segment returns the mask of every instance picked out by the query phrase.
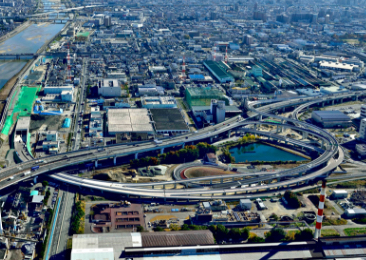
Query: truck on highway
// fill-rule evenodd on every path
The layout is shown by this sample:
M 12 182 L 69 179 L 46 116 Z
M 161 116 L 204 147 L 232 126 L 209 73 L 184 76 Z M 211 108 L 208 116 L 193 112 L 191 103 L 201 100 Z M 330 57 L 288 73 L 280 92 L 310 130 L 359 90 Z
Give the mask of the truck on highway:
M 98 150 L 96 151 L 100 152 L 106 150 L 103 148 L 98 148 Z
M 163 142 L 157 139 L 156 139 L 153 141 L 157 144 L 159 144 L 163 143 Z
M 36 166 L 31 167 L 31 171 L 34 171 L 40 168 L 39 167 L 38 165 Z
M 23 177 L 31 174 L 31 171 L 28 171 L 23 173 Z

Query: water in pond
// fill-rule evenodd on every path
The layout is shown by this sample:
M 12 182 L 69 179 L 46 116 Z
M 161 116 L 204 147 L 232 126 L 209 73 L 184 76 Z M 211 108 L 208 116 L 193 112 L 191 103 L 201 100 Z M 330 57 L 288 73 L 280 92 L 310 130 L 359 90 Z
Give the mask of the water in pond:
M 233 157 L 234 157 L 236 162 L 244 162 L 249 161 L 247 162 L 258 161 L 303 161 L 308 159 L 297 155 L 265 144 L 257 143 L 252 143 L 250 144 L 246 144 L 241 146 L 231 147 L 229 150 Z

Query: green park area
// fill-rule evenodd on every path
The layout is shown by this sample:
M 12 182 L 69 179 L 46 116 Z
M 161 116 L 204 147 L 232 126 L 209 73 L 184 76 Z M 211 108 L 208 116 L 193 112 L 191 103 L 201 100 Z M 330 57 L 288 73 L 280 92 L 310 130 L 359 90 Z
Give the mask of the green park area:
M 356 236 L 365 235 L 366 233 L 366 228 L 346 228 L 345 230 L 344 228 L 344 233 L 348 236 Z
M 10 131 L 11 127 L 15 124 L 19 117 L 30 116 L 32 111 L 33 104 L 37 97 L 38 97 L 37 94 L 41 87 L 27 87 L 25 86 L 21 88 L 21 89 L 17 100 L 14 100 L 16 96 L 16 92 L 12 97 L 9 105 L 9 109 L 11 109 L 13 102 L 16 102 L 13 109 L 12 114 L 7 116 L 4 126 L 1 133 L 8 136 Z

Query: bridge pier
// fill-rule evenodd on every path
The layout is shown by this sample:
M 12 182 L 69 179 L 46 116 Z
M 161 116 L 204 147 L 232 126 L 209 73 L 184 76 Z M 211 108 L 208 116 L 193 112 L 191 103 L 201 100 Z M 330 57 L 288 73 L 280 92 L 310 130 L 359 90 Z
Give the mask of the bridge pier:
M 210 185 L 212 185 L 212 179 L 210 179 Z
M 177 184 L 175 182 L 174 185 L 174 189 L 176 189 Z
M 325 103 L 326 102 L 322 102 L 322 107 L 324 107 Z
M 235 181 L 235 177 L 232 177 L 232 181 Z
M 213 137 L 210 137 L 210 143 L 213 143 Z
M 263 116 L 261 115 L 259 115 L 259 121 L 262 121 L 263 120 Z
M 161 148 L 160 150 L 160 154 L 163 154 L 164 152 L 164 148 Z
M 98 160 L 95 160 L 95 168 L 99 167 L 98 166 Z
M 223 179 L 225 178 L 221 178 L 220 182 L 223 183 Z
M 114 162 L 114 165 L 116 165 L 116 162 L 117 156 L 114 156 L 114 160 L 113 158 Z
M 185 143 L 182 144 L 182 149 L 184 149 L 185 145 Z M 192 144 L 193 146 L 193 141 Z
M 152 189 L 154 189 L 154 185 L 152 185 Z
M 302 135 L 303 139 L 306 139 L 308 137 L 308 133 L 304 131 L 303 130 Z
M 165 191 L 165 187 L 166 187 L 164 183 L 163 188 Z
M 298 176 L 301 177 L 303 173 L 301 172 L 300 171 Z
M 356 101 L 358 101 L 359 96 L 357 94 L 356 97 Z
M 230 138 L 231 134 L 231 130 L 229 130 L 228 133 L 228 138 Z
M 138 153 L 135 154 L 135 159 L 138 159 Z
M 332 105 L 334 105 L 335 101 L 336 100 L 332 100 Z

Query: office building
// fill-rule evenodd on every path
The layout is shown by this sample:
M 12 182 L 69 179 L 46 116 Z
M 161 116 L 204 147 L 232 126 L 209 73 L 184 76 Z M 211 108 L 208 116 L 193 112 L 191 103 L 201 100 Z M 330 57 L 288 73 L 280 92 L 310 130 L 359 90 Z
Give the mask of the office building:
M 217 100 L 211 100 L 211 106 L 210 111 L 213 117 L 213 122 L 216 124 L 220 123 L 224 121 L 225 121 L 225 101 Z
M 359 137 L 364 140 L 366 140 L 366 118 L 365 118 L 361 120 L 359 131 Z

